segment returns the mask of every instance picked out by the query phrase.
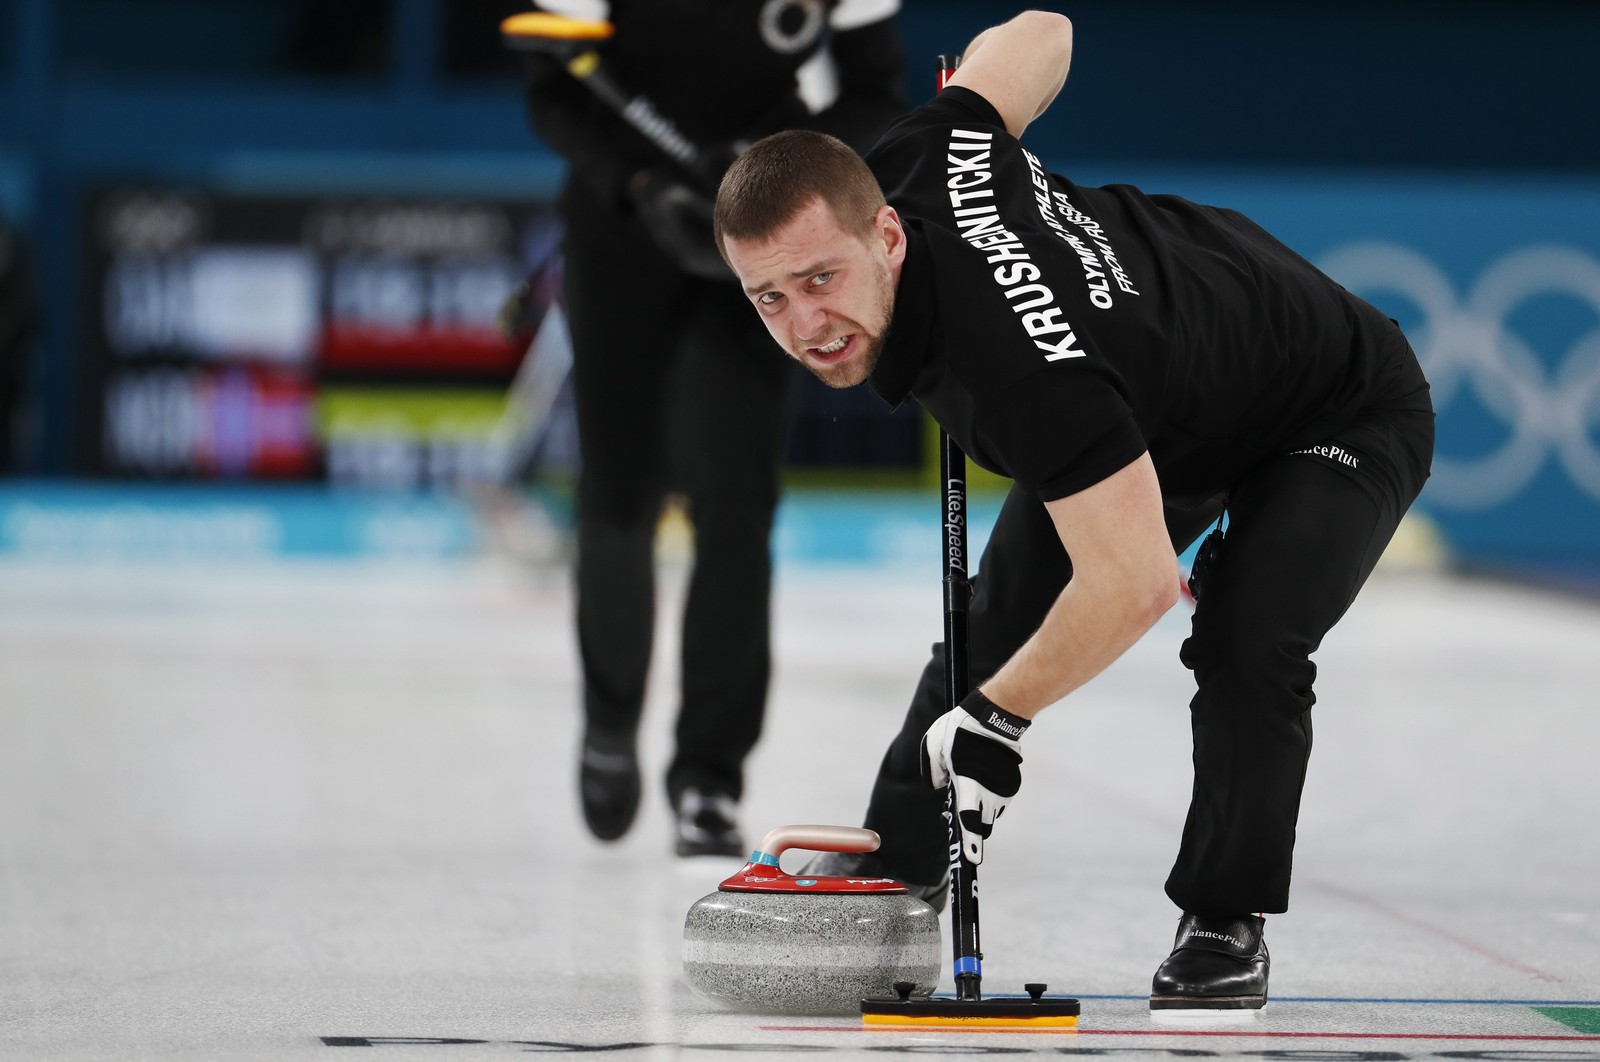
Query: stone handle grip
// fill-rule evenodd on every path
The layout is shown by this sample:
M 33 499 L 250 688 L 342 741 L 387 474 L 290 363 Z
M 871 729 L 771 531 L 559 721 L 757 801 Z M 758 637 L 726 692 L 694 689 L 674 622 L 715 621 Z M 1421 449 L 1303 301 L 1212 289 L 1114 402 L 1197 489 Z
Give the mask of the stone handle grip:
M 824 852 L 861 853 L 876 851 L 881 839 L 876 832 L 868 829 L 830 825 L 801 824 L 776 827 L 766 834 L 760 845 L 760 851 L 775 856 L 793 848 Z

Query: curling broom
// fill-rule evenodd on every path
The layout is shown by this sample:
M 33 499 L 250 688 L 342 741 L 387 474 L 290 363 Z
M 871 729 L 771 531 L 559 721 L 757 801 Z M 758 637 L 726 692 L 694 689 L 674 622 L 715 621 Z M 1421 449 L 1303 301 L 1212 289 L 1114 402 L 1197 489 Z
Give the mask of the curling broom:
M 910 982 L 896 982 L 897 998 L 863 998 L 861 1008 L 863 1024 L 875 1027 L 937 1027 L 979 1031 L 1005 1028 L 1075 1031 L 1080 1013 L 1079 1000 L 1068 998 L 1044 998 L 1045 984 L 1026 984 L 1027 997 L 983 997 L 976 872 L 961 843 L 953 786 L 947 787 L 945 813 L 951 857 L 951 913 L 955 998 L 914 996 Z M 966 504 L 965 455 L 942 428 L 939 433 L 946 571 L 944 577 L 946 688 L 947 708 L 955 708 L 967 690 L 967 609 L 970 592 L 966 562 Z M 941 90 L 955 69 L 959 57 L 940 55 L 938 85 Z

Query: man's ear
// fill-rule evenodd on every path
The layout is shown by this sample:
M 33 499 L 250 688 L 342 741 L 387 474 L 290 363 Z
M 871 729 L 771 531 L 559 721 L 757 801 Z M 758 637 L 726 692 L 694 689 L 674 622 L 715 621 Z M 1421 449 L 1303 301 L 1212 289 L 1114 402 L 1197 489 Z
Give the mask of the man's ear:
M 903 262 L 906 251 L 906 235 L 898 214 L 893 207 L 886 204 L 878 210 L 874 220 L 874 234 L 882 240 L 890 264 L 897 268 Z

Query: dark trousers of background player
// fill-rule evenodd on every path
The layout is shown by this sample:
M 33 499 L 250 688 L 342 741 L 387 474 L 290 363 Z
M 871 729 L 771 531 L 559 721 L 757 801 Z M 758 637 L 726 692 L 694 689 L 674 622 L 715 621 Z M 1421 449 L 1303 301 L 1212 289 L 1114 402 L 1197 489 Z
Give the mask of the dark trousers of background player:
M 734 282 L 721 283 L 686 276 L 661 253 L 645 231 L 574 180 L 563 195 L 566 238 L 564 288 L 574 355 L 573 377 L 580 452 L 576 575 L 577 625 L 587 726 L 618 736 L 635 734 L 642 711 L 655 622 L 654 538 L 666 493 L 683 492 L 694 531 L 694 560 L 681 627 L 681 702 L 666 786 L 673 804 L 686 787 L 741 797 L 743 762 L 760 735 L 769 681 L 770 540 L 793 371 Z
M 1395 329 L 1386 354 L 1404 363 L 1394 387 L 1347 427 L 1325 440 L 1358 457 L 1357 469 L 1331 458 L 1301 453 L 1282 455 L 1257 467 L 1227 491 L 1228 528 L 1214 564 L 1201 581 L 1190 635 L 1179 654 L 1198 684 L 1190 706 L 1195 775 L 1191 804 L 1166 894 L 1186 913 L 1217 916 L 1286 911 L 1295 831 L 1311 744 L 1314 664 L 1309 657 L 1353 601 L 1427 477 L 1433 451 L 1433 414 L 1426 384 L 1409 346 Z M 969 669 L 976 682 L 996 671 L 1035 630 L 1071 576 L 1071 565 L 1048 513 L 1032 492 L 1012 487 L 981 558 L 969 614 Z M 903 725 L 884 757 L 864 823 L 884 837 L 879 853 L 890 873 L 920 884 L 940 881 L 948 860 L 942 795 L 920 778 L 921 737 L 945 709 L 943 648 L 936 645 Z M 1218 519 L 1222 496 L 1195 506 L 1166 508 L 1167 525 L 1175 550 L 1182 552 Z M 1029 742 L 1049 739 L 1037 726 Z

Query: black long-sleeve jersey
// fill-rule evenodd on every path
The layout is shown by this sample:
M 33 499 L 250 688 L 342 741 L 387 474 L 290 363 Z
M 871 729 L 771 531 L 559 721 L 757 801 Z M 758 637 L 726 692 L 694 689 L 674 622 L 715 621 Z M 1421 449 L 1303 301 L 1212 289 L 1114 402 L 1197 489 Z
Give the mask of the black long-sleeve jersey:
M 643 96 L 697 146 L 713 152 L 789 127 L 827 131 L 862 151 L 905 109 L 902 83 L 903 55 L 895 23 L 900 0 L 540 0 L 535 7 L 570 17 L 611 22 L 615 34 L 598 46 L 606 71 L 629 92 Z M 532 54 L 526 62 L 528 115 L 533 130 L 569 163 L 574 178 L 618 194 L 635 171 L 667 163 L 662 153 L 552 59 Z

